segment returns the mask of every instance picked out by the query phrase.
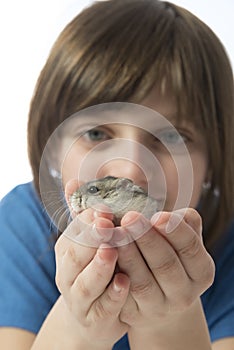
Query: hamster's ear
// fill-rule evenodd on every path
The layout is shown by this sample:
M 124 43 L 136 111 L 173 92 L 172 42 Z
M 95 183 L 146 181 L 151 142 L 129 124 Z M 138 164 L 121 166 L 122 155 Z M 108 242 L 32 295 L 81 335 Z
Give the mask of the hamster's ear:
M 130 184 L 134 183 L 132 182 L 133 181 L 127 178 L 118 178 L 117 181 L 116 188 L 119 189 L 126 189 L 129 185 Z
M 72 217 L 74 216 L 74 212 L 70 204 L 70 198 L 73 193 L 83 184 L 76 179 L 72 179 L 68 181 L 65 186 L 65 199 L 70 210 L 70 212 Z

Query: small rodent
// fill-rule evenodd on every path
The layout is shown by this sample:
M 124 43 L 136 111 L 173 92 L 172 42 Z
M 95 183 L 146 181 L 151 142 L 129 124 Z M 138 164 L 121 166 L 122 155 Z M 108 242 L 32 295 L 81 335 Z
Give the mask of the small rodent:
M 109 207 L 114 216 L 114 220 L 113 221 L 116 226 L 120 224 L 121 218 L 129 211 L 135 211 L 140 212 L 149 219 L 159 210 L 158 201 L 152 197 L 148 196 L 146 191 L 141 187 L 133 183 L 132 180 L 125 178 L 119 178 L 110 176 L 88 182 L 80 186 L 70 197 L 70 204 L 73 210 L 78 213 L 88 208 L 96 206 L 98 204 L 103 204 Z

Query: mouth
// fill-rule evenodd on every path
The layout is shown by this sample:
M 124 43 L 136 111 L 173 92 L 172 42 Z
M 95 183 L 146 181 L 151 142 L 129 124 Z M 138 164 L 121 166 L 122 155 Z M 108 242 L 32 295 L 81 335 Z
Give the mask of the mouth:
M 81 213 L 79 212 L 83 211 L 82 203 L 82 199 L 81 197 L 76 195 L 77 194 L 72 194 L 70 197 L 69 201 L 70 207 L 77 213 Z

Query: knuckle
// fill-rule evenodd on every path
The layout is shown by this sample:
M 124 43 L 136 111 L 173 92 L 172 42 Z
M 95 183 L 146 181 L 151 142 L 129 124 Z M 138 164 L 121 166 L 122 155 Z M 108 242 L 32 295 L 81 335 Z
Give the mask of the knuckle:
M 170 273 L 177 270 L 178 266 L 178 262 L 177 257 L 178 256 L 172 255 L 166 259 L 156 266 L 155 265 L 156 274 L 159 275 L 167 275 L 169 271 Z
M 63 248 L 62 241 L 62 237 L 60 237 L 55 244 L 54 251 L 55 249 L 55 254 L 58 255 L 60 255 L 63 249 L 61 248 Z
M 188 224 L 190 223 L 194 229 L 198 229 L 198 228 L 202 227 L 202 219 L 200 215 L 197 211 L 196 209 L 192 208 L 188 208 L 186 212 L 185 220 Z
M 192 217 L 193 215 L 194 219 L 196 218 L 200 218 L 200 216 L 197 211 L 196 209 L 189 207 L 191 208 L 187 208 L 186 211 L 186 213 L 187 215 Z
M 126 323 L 130 325 L 134 324 L 135 320 L 136 321 L 138 314 L 137 316 L 137 312 L 134 308 L 134 310 L 129 310 L 129 308 L 127 308 L 123 307 L 120 313 L 120 317 L 119 315 L 120 321 L 121 321 Z
M 178 254 L 186 258 L 192 258 L 196 257 L 199 253 L 201 249 L 201 244 L 197 236 L 195 234 L 190 241 L 184 246 L 178 249 Z
M 142 235 L 141 235 L 139 239 L 138 240 L 138 241 L 142 248 L 147 249 L 150 247 L 152 247 L 152 242 L 154 242 L 154 240 L 152 239 L 154 235 L 150 232 L 146 232 Z
M 83 265 L 82 261 L 79 258 L 74 247 L 71 245 L 70 245 L 67 250 L 66 253 L 66 261 L 68 262 L 69 266 L 75 269 L 76 269 L 77 273 L 82 270 L 84 266 Z
M 200 278 L 200 284 L 201 282 L 204 286 L 206 288 L 210 287 L 213 284 L 215 276 L 215 265 L 213 259 L 209 256 L 208 255 L 208 260 L 205 267 L 203 269 Z
M 75 292 L 75 294 L 79 294 L 81 297 L 82 298 L 89 298 L 91 294 L 91 291 L 87 288 L 85 284 L 84 279 L 78 277 L 75 282 L 73 286 L 74 286 Z
M 193 293 L 188 293 L 184 295 L 183 294 L 183 298 L 181 298 L 180 302 L 177 304 L 179 305 L 180 311 L 184 311 L 190 307 L 193 303 L 196 297 Z
M 143 282 L 136 284 L 132 285 L 130 289 L 131 294 L 138 298 L 143 298 L 147 296 L 152 293 L 154 282 L 150 279 Z
M 99 320 L 105 319 L 113 315 L 112 314 L 111 310 L 108 307 L 104 306 L 102 302 L 99 300 L 98 299 L 94 305 L 94 312 L 93 317 L 95 322 L 97 322 Z
M 55 282 L 58 288 L 60 289 L 61 283 L 60 277 L 58 273 L 56 273 L 55 278 Z
M 56 256 L 60 256 L 64 255 L 65 252 L 70 244 L 70 243 L 65 236 L 61 235 L 57 241 L 56 242 L 54 247 L 55 253 Z
M 63 280 L 59 272 L 57 272 L 56 271 L 55 280 L 56 285 L 61 293 L 62 293 L 64 289 L 64 285 Z
M 119 255 L 118 258 L 119 265 L 123 270 L 127 268 L 126 267 L 129 269 L 134 270 L 136 269 L 136 259 L 134 254 L 133 254 L 129 250 L 127 254 L 120 249 Z

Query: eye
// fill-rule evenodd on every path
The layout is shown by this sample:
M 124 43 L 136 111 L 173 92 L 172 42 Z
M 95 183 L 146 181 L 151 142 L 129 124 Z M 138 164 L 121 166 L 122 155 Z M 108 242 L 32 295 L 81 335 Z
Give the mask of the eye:
M 158 136 L 158 138 L 163 144 L 176 145 L 180 145 L 186 142 L 186 137 L 182 135 L 181 135 L 175 130 L 167 130 L 169 131 L 165 131 L 161 132 Z
M 98 192 L 99 190 L 99 188 L 95 186 L 91 186 L 88 188 L 88 192 L 91 194 L 94 194 Z
M 84 133 L 83 137 L 88 140 L 94 142 L 96 142 L 106 140 L 109 138 L 107 134 L 104 131 L 97 128 L 96 128 L 89 130 Z

